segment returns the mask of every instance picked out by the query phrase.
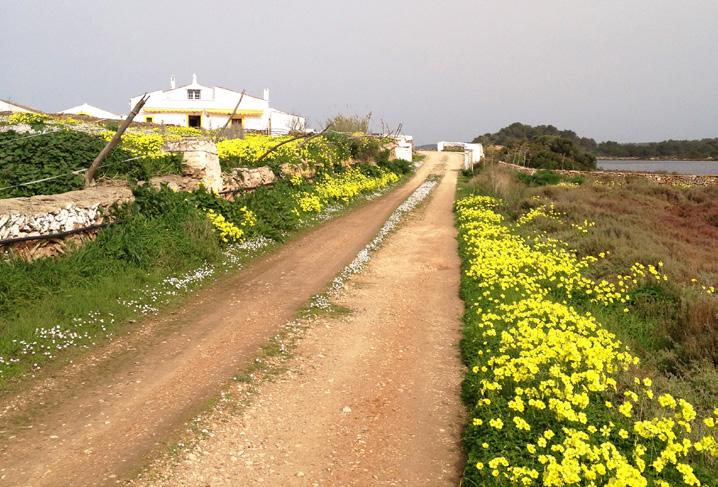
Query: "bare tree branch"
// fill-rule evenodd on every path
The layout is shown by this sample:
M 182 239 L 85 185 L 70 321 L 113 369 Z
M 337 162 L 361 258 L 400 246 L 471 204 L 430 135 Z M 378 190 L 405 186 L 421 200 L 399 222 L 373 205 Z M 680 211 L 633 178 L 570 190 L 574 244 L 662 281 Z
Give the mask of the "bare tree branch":
M 224 133 L 234 117 L 245 95 L 246 89 L 241 92 L 241 95 L 231 115 L 230 115 L 222 129 L 220 130 L 215 138 L 217 142 Z
M 260 162 L 266 158 L 270 154 L 280 147 L 291 142 L 301 139 L 307 139 L 302 143 L 302 147 L 307 142 L 312 139 L 323 135 L 328 131 L 328 126 L 320 132 L 313 134 L 304 134 L 291 138 L 280 143 L 274 146 L 269 149 L 256 160 L 256 162 Z
M 145 104 L 150 97 L 145 93 L 139 101 L 136 104 L 130 113 L 120 126 L 115 134 L 102 150 L 97 156 L 87 170 L 84 177 L 84 185 L 86 188 L 92 185 L 95 175 L 103 160 L 104 160 L 120 141 L 123 134 L 135 117 Z

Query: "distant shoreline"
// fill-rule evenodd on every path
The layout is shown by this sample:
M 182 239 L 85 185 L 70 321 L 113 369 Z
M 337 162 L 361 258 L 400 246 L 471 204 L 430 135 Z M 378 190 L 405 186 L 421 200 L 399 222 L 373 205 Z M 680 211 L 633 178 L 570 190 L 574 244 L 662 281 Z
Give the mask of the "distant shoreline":
M 628 162 L 635 161 L 662 162 L 718 162 L 718 160 L 709 158 L 703 159 L 683 159 L 674 157 L 658 158 L 634 157 L 615 157 L 597 156 L 596 159 L 598 161 L 624 161 Z

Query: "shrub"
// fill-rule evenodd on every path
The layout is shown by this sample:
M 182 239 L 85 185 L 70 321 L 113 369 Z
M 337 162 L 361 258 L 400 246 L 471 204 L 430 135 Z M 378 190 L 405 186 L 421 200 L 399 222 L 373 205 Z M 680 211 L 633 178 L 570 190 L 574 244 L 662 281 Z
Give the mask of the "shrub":
M 528 174 L 519 172 L 515 173 L 518 180 L 530 186 L 536 186 L 557 185 L 561 183 L 578 185 L 584 182 L 585 178 L 578 176 L 566 176 L 547 170 L 539 170 L 532 174 Z
M 329 130 L 338 132 L 351 134 L 355 133 L 366 134 L 369 130 L 369 125 L 372 115 L 371 112 L 365 115 L 353 114 L 346 115 L 339 114 L 328 120 L 326 122 L 325 126 L 329 128 Z
M 17 112 L 12 114 L 8 117 L 8 121 L 12 124 L 24 124 L 29 125 L 33 127 L 39 127 L 43 126 L 46 122 L 50 120 L 49 116 L 45 114 L 34 113 L 24 112 Z

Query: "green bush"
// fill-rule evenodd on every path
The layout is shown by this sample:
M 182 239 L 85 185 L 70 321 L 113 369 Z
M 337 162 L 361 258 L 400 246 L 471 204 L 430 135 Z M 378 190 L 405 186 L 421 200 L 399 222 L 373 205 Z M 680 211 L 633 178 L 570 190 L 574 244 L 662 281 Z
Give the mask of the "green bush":
M 541 186 L 556 185 L 560 183 L 579 184 L 583 184 L 585 179 L 580 176 L 566 176 L 547 170 L 538 170 L 533 174 L 529 174 L 517 172 L 516 176 L 518 180 L 530 186 Z
M 86 169 L 107 143 L 102 137 L 72 130 L 59 130 L 55 132 L 32 136 L 11 131 L 0 133 L 0 187 L 11 186 L 47 178 L 55 178 L 50 180 L 0 191 L 0 198 L 6 198 L 44 194 L 54 194 L 83 188 L 82 173 L 72 175 L 72 172 Z M 147 158 L 131 160 L 134 156 L 121 147 L 117 147 L 106 158 L 98 172 L 98 177 L 125 178 L 141 180 L 160 174 L 175 173 L 181 171 L 181 155 L 171 154 L 156 158 Z

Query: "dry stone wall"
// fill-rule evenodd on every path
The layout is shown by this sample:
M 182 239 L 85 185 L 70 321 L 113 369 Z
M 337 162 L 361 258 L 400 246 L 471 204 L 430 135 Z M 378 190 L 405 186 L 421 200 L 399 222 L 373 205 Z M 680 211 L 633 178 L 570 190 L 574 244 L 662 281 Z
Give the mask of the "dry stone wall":
M 118 203 L 133 201 L 133 193 L 127 185 L 107 185 L 55 195 L 46 195 L 0 200 L 0 240 L 6 240 L 49 235 L 71 231 L 103 223 L 110 207 Z
M 107 222 L 109 209 L 114 205 L 133 201 L 134 196 L 126 182 L 100 185 L 87 189 L 60 194 L 6 199 L 0 199 L 0 251 L 12 246 L 18 254 L 33 258 L 62 253 L 64 244 L 69 240 L 83 241 L 92 235 L 54 238 L 50 241 L 40 241 L 60 234 L 89 228 Z M 183 156 L 183 174 L 152 178 L 148 183 L 155 187 L 166 185 L 177 191 L 195 191 L 202 187 L 218 193 L 225 193 L 227 199 L 232 199 L 234 193 L 273 184 L 276 180 L 276 176 L 270 167 L 246 168 L 236 168 L 226 174 L 222 173 L 215 143 L 204 139 L 184 139 L 180 141 L 170 142 L 163 149 L 169 152 L 181 152 Z M 297 165 L 283 164 L 280 169 L 283 177 L 299 176 L 310 179 L 316 177 L 316 170 L 308 163 Z M 356 161 L 346 161 L 348 167 Z M 33 240 L 18 244 L 19 240 Z
M 718 185 L 718 176 L 702 175 L 659 174 L 657 173 L 633 172 L 603 171 L 552 170 L 552 172 L 568 176 L 589 176 L 605 180 L 612 179 L 632 177 L 639 177 L 651 180 L 659 184 L 673 185 L 708 186 Z M 526 167 L 504 162 L 499 162 L 500 165 L 528 174 L 533 174 L 539 169 Z
M 235 192 L 243 190 L 248 190 L 255 189 L 261 186 L 269 185 L 275 183 L 276 177 L 271 168 L 267 166 L 256 168 L 236 168 L 227 173 L 223 173 L 223 180 L 224 192 Z
M 216 145 L 211 141 L 204 139 L 198 139 L 189 138 L 178 141 L 167 142 L 163 148 L 166 152 L 178 152 L 183 154 L 183 176 L 198 181 L 208 190 L 218 192 L 222 191 L 223 187 L 223 181 L 221 168 Z

